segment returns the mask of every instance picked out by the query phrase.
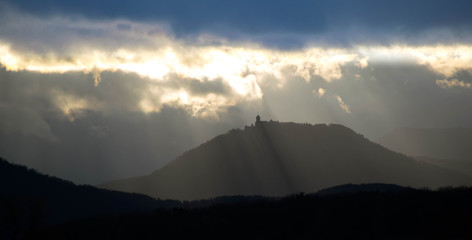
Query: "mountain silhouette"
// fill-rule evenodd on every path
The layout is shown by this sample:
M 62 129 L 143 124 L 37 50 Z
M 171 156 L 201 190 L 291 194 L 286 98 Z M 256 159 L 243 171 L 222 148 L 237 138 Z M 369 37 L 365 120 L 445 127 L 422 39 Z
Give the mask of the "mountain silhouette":
M 378 142 L 389 149 L 409 155 L 420 161 L 456 171 L 472 176 L 472 129 L 458 128 L 439 128 L 435 129 L 413 128 L 399 128 L 379 138 Z
M 426 157 L 418 156 L 419 157 L 414 157 L 415 159 L 444 168 L 456 171 L 467 175 L 472 177 L 472 159 L 468 160 L 446 159 L 442 159 Z
M 390 149 L 411 156 L 419 156 L 440 159 L 444 159 L 467 160 L 472 161 L 472 129 L 462 128 L 400 128 L 394 130 L 379 138 L 377 142 Z
M 12 164 L 0 157 L 0 233 L 5 222 L 19 228 L 26 227 L 34 218 L 42 224 L 51 224 L 94 216 L 114 216 L 125 213 L 136 212 L 150 211 L 160 207 L 170 207 L 177 206 L 181 202 L 175 201 L 171 201 L 157 200 L 145 195 L 126 193 L 101 189 L 91 186 L 84 185 L 80 186 L 76 185 L 71 182 L 41 174 L 24 166 Z
M 321 190 L 313 194 L 318 195 L 325 196 L 341 194 L 348 194 L 369 193 L 394 193 L 410 191 L 415 191 L 416 189 L 408 187 L 404 187 L 397 185 L 393 184 L 373 183 L 368 184 L 345 184 L 324 189 Z
M 100 187 L 128 192 L 143 193 L 154 197 L 185 200 L 201 199 L 227 195 L 248 195 L 281 196 L 298 192 L 314 192 L 329 187 L 349 183 L 388 183 L 414 187 L 433 187 L 462 185 L 472 183 L 472 178 L 463 174 L 424 163 L 387 149 L 369 140 L 345 126 L 334 124 L 329 125 L 321 124 L 314 125 L 304 124 L 257 121 L 255 126 L 246 126 L 244 130 L 234 129 L 186 152 L 162 168 L 146 176 L 114 181 L 100 185 Z

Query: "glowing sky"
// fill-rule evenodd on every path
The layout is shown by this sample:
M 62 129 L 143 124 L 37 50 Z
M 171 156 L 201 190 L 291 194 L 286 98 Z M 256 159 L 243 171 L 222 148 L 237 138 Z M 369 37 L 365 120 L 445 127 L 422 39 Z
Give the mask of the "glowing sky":
M 183 0 L 173 4 L 162 1 L 81 1 L 81 4 L 61 1 L 50 1 L 43 6 L 34 1 L 0 1 L 0 142 L 9 142 L 0 147 L 0 155 L 52 174 L 79 182 L 95 183 L 115 178 L 144 174 L 163 165 L 185 150 L 229 129 L 252 123 L 256 114 L 282 121 L 342 123 L 373 139 L 396 127 L 472 127 L 472 5 L 467 1 L 458 1 L 453 4 L 442 1 L 414 2 L 400 1 L 384 4 L 369 0 L 356 5 L 350 1 L 259 1 L 203 2 L 198 4 Z M 18 151 L 29 146 L 29 153 Z

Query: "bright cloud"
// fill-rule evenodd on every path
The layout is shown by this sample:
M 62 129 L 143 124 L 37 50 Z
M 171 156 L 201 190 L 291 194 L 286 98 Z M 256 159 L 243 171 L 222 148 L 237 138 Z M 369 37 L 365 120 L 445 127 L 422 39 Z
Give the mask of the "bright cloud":
M 403 62 L 415 63 L 421 65 L 425 65 L 435 72 L 446 77 L 450 77 L 462 70 L 472 71 L 472 45 L 465 45 L 446 45 L 424 46 L 413 46 L 399 45 L 387 47 L 359 47 L 359 52 L 367 56 L 374 61 Z
M 317 96 L 319 97 L 317 98 L 322 98 L 326 92 L 327 91 L 323 88 L 319 88 L 316 92 L 314 89 L 313 93 Z
M 279 77 L 283 76 L 282 72 L 285 68 L 294 67 L 294 74 L 308 81 L 313 76 L 319 76 L 329 82 L 343 77 L 340 67 L 351 61 L 363 67 L 367 65 L 366 60 L 347 50 L 335 49 L 312 48 L 290 52 L 259 48 L 223 46 L 218 47 L 170 46 L 163 49 L 146 49 L 142 50 L 124 49 L 118 49 L 110 51 L 95 49 L 73 53 L 50 53 L 45 55 L 17 52 L 13 50 L 6 44 L 0 45 L 1 63 L 7 70 L 14 71 L 24 70 L 45 73 L 63 73 L 73 71 L 87 72 L 118 71 L 135 73 L 154 80 L 163 81 L 168 74 L 176 74 L 183 77 L 198 79 L 215 79 L 221 77 L 228 81 L 239 94 L 248 94 L 248 85 L 252 84 L 255 75 L 270 74 Z M 188 55 L 194 57 L 189 59 Z M 98 78 L 97 74 L 93 75 Z
M 55 95 L 55 100 L 56 104 L 59 108 L 69 120 L 70 121 L 72 122 L 76 120 L 76 118 L 80 117 L 82 111 L 86 109 L 90 109 L 93 105 L 90 101 L 90 100 L 83 98 L 78 98 L 72 95 L 65 94 L 61 92 L 56 91 L 52 94 Z
M 429 66 L 433 70 L 447 77 L 451 77 L 457 72 L 461 70 L 465 70 L 472 71 L 472 46 L 460 45 L 458 46 L 434 46 L 436 47 L 427 46 L 416 49 L 412 52 L 418 57 L 418 63 Z
M 456 79 L 453 79 L 449 80 L 446 79 L 442 80 L 436 80 L 436 83 L 439 87 L 444 88 L 451 88 L 455 87 L 466 88 L 471 88 L 472 86 L 472 84 L 471 83 L 467 83 L 463 81 L 460 81 Z
M 177 102 L 183 105 L 194 105 L 192 112 L 196 114 L 203 109 L 207 111 L 217 105 L 224 106 L 230 105 L 241 99 L 248 100 L 260 99 L 263 94 L 259 85 L 265 76 L 271 76 L 275 83 L 280 83 L 286 80 L 284 76 L 288 70 L 294 75 L 304 79 L 308 82 L 314 76 L 319 76 L 328 82 L 342 78 L 341 66 L 350 62 L 363 65 L 365 60 L 357 55 L 340 49 L 329 49 L 313 48 L 291 52 L 286 52 L 260 48 L 224 46 L 215 47 L 211 46 L 188 46 L 182 44 L 153 49 L 118 49 L 109 51 L 96 49 L 85 51 L 65 53 L 52 53 L 44 55 L 15 51 L 6 44 L 1 44 L 1 63 L 8 71 L 18 71 L 23 70 L 44 73 L 56 73 L 77 72 L 92 73 L 96 87 L 100 81 L 100 73 L 106 71 L 116 72 L 135 73 L 158 83 L 169 82 L 176 76 L 182 79 L 205 81 L 211 81 L 222 79 L 233 91 L 233 96 L 217 97 L 213 95 L 201 96 L 191 96 L 183 90 L 175 92 L 164 92 L 163 89 L 154 92 L 160 95 L 158 103 L 154 103 L 149 99 L 143 99 L 143 111 L 156 111 L 160 107 L 155 104 L 173 103 Z
M 347 113 L 349 114 L 350 112 L 351 114 L 349 106 L 345 104 L 341 97 L 338 95 L 337 94 L 336 98 L 339 104 L 339 105 L 341 108 L 342 109 Z
M 472 47 L 462 47 L 459 52 L 453 47 L 436 47 L 437 53 L 430 48 L 395 47 L 391 49 L 381 48 L 370 48 L 366 52 L 365 48 L 351 49 L 335 49 L 309 48 L 291 51 L 283 51 L 257 47 L 227 46 L 194 46 L 183 43 L 174 43 L 161 48 L 131 49 L 122 48 L 109 50 L 103 49 L 92 49 L 75 52 L 52 52 L 44 55 L 30 52 L 26 53 L 13 49 L 10 44 L 2 43 L 0 47 L 0 62 L 8 71 L 30 71 L 44 73 L 55 73 L 78 72 L 91 73 L 97 87 L 103 71 L 134 73 L 157 83 L 170 82 L 176 76 L 182 79 L 205 81 L 223 80 L 232 89 L 233 95 L 221 96 L 208 94 L 204 96 L 193 96 L 185 90 L 160 89 L 154 92 L 160 96 L 143 97 L 141 108 L 144 112 L 158 111 L 163 104 L 179 104 L 186 107 L 196 116 L 208 116 L 210 111 L 234 104 L 241 100 L 246 101 L 259 99 L 264 95 L 259 85 L 268 79 L 282 86 L 288 72 L 309 82 L 316 75 L 329 83 L 343 77 L 342 66 L 349 63 L 362 69 L 368 67 L 368 59 L 376 60 L 389 56 L 383 61 L 403 59 L 414 60 L 418 64 L 427 66 L 436 72 L 445 76 L 450 76 L 459 71 L 472 69 L 471 63 Z M 454 86 L 469 87 L 466 82 L 439 80 L 437 86 Z M 322 97 L 325 89 L 318 89 L 317 96 Z M 348 108 L 343 107 L 347 113 Z

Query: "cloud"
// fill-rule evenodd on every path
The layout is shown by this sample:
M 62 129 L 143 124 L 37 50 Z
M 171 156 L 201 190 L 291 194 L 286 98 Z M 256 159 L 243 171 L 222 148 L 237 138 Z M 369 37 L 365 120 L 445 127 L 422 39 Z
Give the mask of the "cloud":
M 319 97 L 317 98 L 322 98 L 326 92 L 327 91 L 323 88 L 319 88 L 317 91 L 313 90 L 313 93 L 317 96 Z
M 216 116 L 209 111 L 221 111 L 228 107 L 246 101 L 261 99 L 263 95 L 260 86 L 265 81 L 281 86 L 289 77 L 296 76 L 308 82 L 315 77 L 320 77 L 329 82 L 339 79 L 343 76 L 341 67 L 351 63 L 361 68 L 367 67 L 367 58 L 349 49 L 312 47 L 303 49 L 286 51 L 264 47 L 254 44 L 224 41 L 219 44 L 206 41 L 204 36 L 200 42 L 195 43 L 173 38 L 164 25 L 135 22 L 127 20 L 114 20 L 92 21 L 85 19 L 74 19 L 58 16 L 47 18 L 37 18 L 33 16 L 20 17 L 14 14 L 3 16 L 6 21 L 0 23 L 0 64 L 8 71 L 22 71 L 58 74 L 80 72 L 91 75 L 94 85 L 98 88 L 104 72 L 118 72 L 136 74 L 141 78 L 149 80 L 148 87 L 139 102 L 140 110 L 147 112 L 160 111 L 164 105 L 179 105 L 191 112 L 192 116 Z M 52 35 L 56 36 L 53 40 L 49 40 Z
M 451 88 L 455 87 L 464 88 L 471 88 L 472 86 L 472 84 L 471 83 L 467 83 L 463 81 L 460 81 L 456 79 L 446 80 L 448 79 L 445 79 L 441 80 L 436 80 L 436 85 L 437 85 L 442 88 Z
M 336 95 L 336 98 L 339 104 L 339 105 L 341 108 L 342 109 L 347 113 L 349 114 L 350 112 L 351 114 L 349 106 L 345 104 L 341 97 L 338 95 Z
M 161 96 L 154 99 L 143 99 L 143 105 L 146 111 L 158 111 L 162 105 L 170 102 L 185 105 L 194 104 L 199 105 L 211 102 L 213 107 L 234 105 L 238 101 L 248 101 L 262 98 L 262 93 L 260 87 L 265 76 L 274 76 L 275 84 L 285 82 L 287 73 L 305 79 L 308 83 L 313 77 L 318 76 L 329 82 L 342 78 L 341 66 L 353 62 L 364 62 L 364 58 L 360 58 L 357 54 L 339 49 L 329 49 L 313 48 L 292 52 L 283 52 L 275 50 L 259 48 L 226 46 L 218 47 L 200 47 L 174 44 L 167 46 L 163 49 L 148 49 L 144 50 L 122 49 L 111 51 L 93 49 L 76 53 L 77 52 L 56 53 L 47 55 L 29 54 L 14 51 L 4 43 L 2 54 L 2 63 L 9 71 L 16 71 L 23 70 L 42 73 L 57 73 L 76 72 L 93 73 L 95 87 L 100 82 L 100 72 L 115 72 L 134 73 L 155 83 L 149 90 L 150 95 Z M 173 89 L 165 86 L 174 81 L 185 81 L 189 82 L 181 85 L 183 89 Z M 208 105 L 197 109 L 213 110 Z M 218 95 L 223 90 L 228 94 Z
M 92 74 L 96 87 L 100 80 L 101 72 L 115 72 L 134 73 L 153 82 L 149 95 L 159 95 L 166 94 L 159 98 L 143 100 L 148 105 L 154 102 L 157 106 L 145 109 L 158 111 L 162 105 L 171 101 L 186 104 L 192 102 L 212 102 L 217 105 L 228 106 L 240 101 L 259 99 L 263 96 L 260 87 L 271 75 L 271 84 L 282 86 L 289 76 L 299 77 L 308 82 L 318 76 L 328 82 L 343 78 L 342 66 L 352 63 L 360 69 L 366 69 L 370 61 L 374 62 L 393 61 L 427 66 L 439 74 L 449 76 L 464 70 L 468 71 L 472 69 L 469 59 L 472 54 L 472 46 L 463 46 L 457 49 L 453 46 L 419 47 L 400 46 L 384 47 L 362 47 L 346 49 L 318 48 L 310 48 L 293 51 L 283 51 L 259 47 L 243 46 L 195 46 L 183 43 L 173 43 L 162 47 L 139 49 L 129 49 L 121 48 L 108 50 L 92 49 L 75 52 L 55 52 L 44 55 L 17 51 L 8 44 L 0 44 L 0 62 L 7 70 L 14 71 L 23 70 L 44 73 L 62 73 L 79 71 Z M 177 82 L 180 88 L 169 87 Z M 186 100 L 176 96 L 187 96 Z
M 100 70 L 96 69 L 92 70 L 92 72 L 94 81 L 94 85 L 96 88 L 101 80 L 101 75 Z
M 418 57 L 418 63 L 429 67 L 433 70 L 441 74 L 446 77 L 451 77 L 456 73 L 461 70 L 465 70 L 472 71 L 472 46 L 468 45 L 455 45 L 451 46 L 433 46 L 435 47 L 427 46 L 421 47 L 413 50 L 413 54 Z
M 81 117 L 84 111 L 89 110 L 99 110 L 96 102 L 94 103 L 92 98 L 81 98 L 77 96 L 70 94 L 65 93 L 58 89 L 53 89 L 50 94 L 56 107 L 60 109 L 65 116 L 72 122 Z
M 361 71 L 370 71 L 368 67 L 374 62 L 401 63 L 425 66 L 447 78 L 461 71 L 472 71 L 472 45 L 446 45 L 424 46 L 394 45 L 390 46 L 364 45 L 345 47 L 334 47 L 308 46 L 304 48 L 284 50 L 262 46 L 257 43 L 232 41 L 222 38 L 216 40 L 204 35 L 196 42 L 175 38 L 166 23 L 139 22 L 128 20 L 92 20 L 59 16 L 41 18 L 31 15 L 21 17 L 14 13 L 9 13 L 1 17 L 0 30 L 0 65 L 9 71 L 22 71 L 59 74 L 79 72 L 88 74 L 98 89 L 104 73 L 117 72 L 136 75 L 145 80 L 147 88 L 143 88 L 135 107 L 146 113 L 158 112 L 166 105 L 179 106 L 189 111 L 192 116 L 217 118 L 219 112 L 225 111 L 229 107 L 248 101 L 261 100 L 264 94 L 261 86 L 269 84 L 282 88 L 287 82 L 294 78 L 304 79 L 307 83 L 319 78 L 330 84 L 343 78 L 345 74 L 342 69 L 351 65 L 358 70 L 355 76 L 360 76 Z M 53 40 L 49 36 L 55 36 Z
M 367 0 L 360 4 L 353 4 L 350 0 L 320 1 L 305 1 L 263 0 L 255 2 L 248 0 L 221 2 L 217 0 L 208 0 L 203 3 L 196 3 L 192 0 L 156 1 L 102 0 L 98 1 L 86 0 L 78 2 L 67 2 L 56 0 L 39 3 L 33 0 L 2 0 L 2 4 L 42 19 L 57 14 L 69 16 L 78 16 L 96 21 L 121 18 L 139 21 L 162 22 L 168 24 L 179 38 L 187 38 L 204 34 L 222 36 L 226 38 L 247 39 L 281 47 L 294 46 L 303 47 L 307 39 L 316 39 L 328 44 L 353 42 L 357 44 L 367 43 L 394 44 L 406 39 L 411 43 L 420 39 L 424 40 L 427 33 L 440 31 L 428 39 L 430 44 L 448 40 L 448 36 L 443 37 L 443 29 L 450 30 L 453 41 L 470 42 L 470 32 L 472 19 L 470 15 L 471 3 L 466 0 L 458 0 L 452 4 L 445 0 L 430 0 L 426 7 L 423 1 L 413 2 L 404 0 L 384 2 L 373 0 Z M 127 30 L 129 25 L 119 24 L 120 29 Z
M 438 44 L 440 45 L 429 46 L 425 45 L 419 46 L 400 45 L 386 46 L 362 46 L 357 50 L 363 55 L 368 56 L 371 62 L 402 63 L 423 65 L 428 67 L 435 72 L 448 78 L 461 71 L 472 71 L 472 45 L 460 44 L 444 45 Z

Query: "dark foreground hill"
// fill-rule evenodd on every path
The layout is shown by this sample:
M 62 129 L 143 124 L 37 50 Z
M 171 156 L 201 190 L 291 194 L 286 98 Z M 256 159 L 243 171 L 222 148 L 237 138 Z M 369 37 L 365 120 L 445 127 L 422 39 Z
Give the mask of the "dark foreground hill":
M 361 135 L 342 125 L 280 123 L 272 122 L 256 122 L 256 126 L 247 127 L 243 130 L 232 130 L 209 141 L 185 153 L 164 167 L 147 176 L 115 181 L 101 185 L 101 187 L 122 191 L 143 193 L 154 197 L 176 199 L 200 199 L 226 195 L 249 195 L 282 196 L 297 192 L 314 192 L 327 187 L 349 183 L 390 183 L 415 187 L 432 187 L 466 185 L 472 184 L 472 177 L 417 161 L 402 154 L 396 153 L 370 141 Z
M 188 239 L 472 239 L 472 204 L 472 188 L 448 188 L 435 191 L 419 190 L 384 184 L 341 185 L 317 194 L 296 194 L 279 199 L 263 198 L 235 198 L 240 200 L 214 204 L 201 208 L 188 207 L 169 209 L 162 209 L 147 213 L 135 214 L 128 214 L 118 217 L 99 217 L 55 226 L 36 229 L 27 235 L 27 239 Z
M 4 236 L 8 239 L 14 239 L 16 235 L 28 229 L 37 225 L 46 225 L 88 217 L 109 215 L 110 216 L 133 212 L 151 211 L 159 207 L 172 207 L 177 206 L 181 203 L 177 201 L 167 201 L 157 200 L 147 196 L 139 194 L 132 194 L 114 191 L 100 189 L 90 186 L 79 186 L 67 181 L 57 178 L 44 175 L 23 166 L 11 164 L 0 157 L 0 240 Z

